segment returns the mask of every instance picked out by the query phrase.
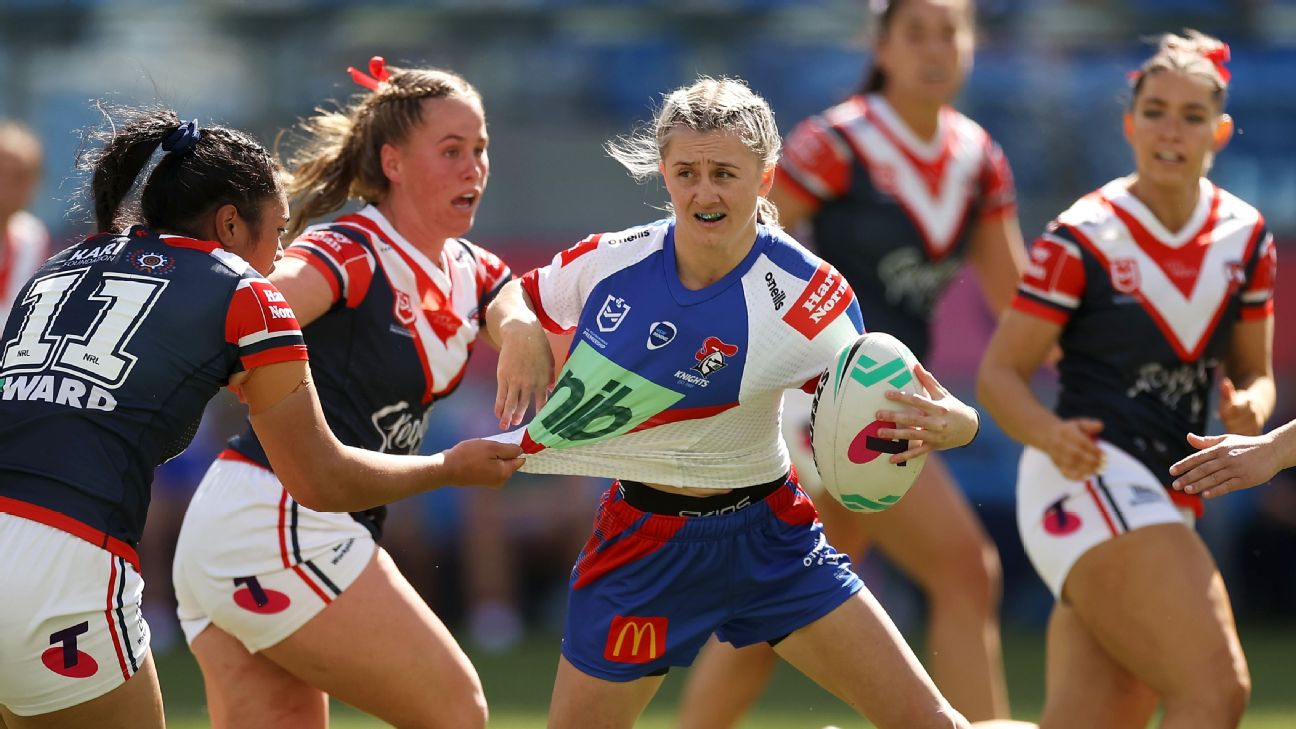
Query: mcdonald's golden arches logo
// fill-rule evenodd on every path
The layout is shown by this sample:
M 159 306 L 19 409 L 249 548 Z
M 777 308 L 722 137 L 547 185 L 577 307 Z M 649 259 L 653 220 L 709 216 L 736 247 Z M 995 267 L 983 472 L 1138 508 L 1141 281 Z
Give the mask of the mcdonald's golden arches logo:
M 607 661 L 630 663 L 646 663 L 655 660 L 665 654 L 668 619 L 663 617 L 614 616 L 609 631 L 604 656 Z

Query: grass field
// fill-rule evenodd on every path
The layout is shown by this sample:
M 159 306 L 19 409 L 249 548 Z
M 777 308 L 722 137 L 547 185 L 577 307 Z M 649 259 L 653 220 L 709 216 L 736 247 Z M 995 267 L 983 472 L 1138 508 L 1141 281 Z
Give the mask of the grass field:
M 533 639 L 517 650 L 503 655 L 473 655 L 491 705 L 491 729 L 537 729 L 545 726 L 545 713 L 557 658 L 558 640 L 554 639 Z M 1251 666 L 1254 683 L 1252 706 L 1242 726 L 1246 729 L 1296 729 L 1296 631 L 1251 629 L 1243 632 L 1243 641 Z M 866 726 L 839 702 L 786 666 L 781 667 L 774 686 L 742 726 L 746 729 L 815 729 L 832 724 L 845 728 Z M 168 710 L 168 725 L 173 729 L 206 727 L 201 680 L 195 663 L 184 648 L 157 658 Z M 1036 719 L 1041 706 L 1043 685 L 1043 652 L 1041 635 L 1014 633 L 1005 636 L 1005 652 L 1016 719 Z M 674 670 L 638 725 L 643 729 L 670 729 L 686 670 Z M 333 729 L 376 729 L 387 725 L 335 703 L 332 725 Z

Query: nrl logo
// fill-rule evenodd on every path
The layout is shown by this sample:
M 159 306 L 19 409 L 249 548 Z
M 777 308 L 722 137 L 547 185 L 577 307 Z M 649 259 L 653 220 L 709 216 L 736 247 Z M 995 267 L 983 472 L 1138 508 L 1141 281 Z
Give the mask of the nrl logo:
M 596 321 L 599 331 L 606 333 L 615 331 L 623 322 L 631 308 L 623 299 L 609 294 L 596 317 Z

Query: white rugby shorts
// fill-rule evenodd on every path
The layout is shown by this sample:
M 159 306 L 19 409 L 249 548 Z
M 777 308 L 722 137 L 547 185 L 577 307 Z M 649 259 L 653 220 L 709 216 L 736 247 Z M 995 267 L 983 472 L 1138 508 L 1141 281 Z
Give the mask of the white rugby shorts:
M 149 648 L 149 630 L 140 609 L 144 581 L 131 561 L 53 526 L 9 513 L 0 513 L 0 585 L 4 585 L 4 599 L 0 601 L 0 704 L 18 716 L 32 716 L 69 708 L 102 696 L 125 683 L 145 661 Z
M 315 512 L 296 503 L 271 471 L 226 452 L 209 467 L 186 512 L 177 546 L 173 574 L 181 626 L 190 644 L 211 623 L 240 640 L 250 652 L 256 653 L 285 639 L 326 607 L 354 582 L 373 557 L 377 548 L 368 530 L 346 513 Z
M 1037 572 L 1055 596 L 1060 597 L 1069 571 L 1083 554 L 1097 545 L 1132 530 L 1157 524 L 1180 523 L 1192 527 L 1195 519 L 1191 510 L 1176 505 L 1158 478 L 1143 464 L 1119 448 L 1101 440 L 1097 443 L 1106 455 L 1106 463 L 1099 473 L 1085 481 L 1071 481 L 1063 476 L 1046 453 L 1031 447 L 1025 448 L 1020 459 L 1017 486 L 1017 521 L 1023 545 Z

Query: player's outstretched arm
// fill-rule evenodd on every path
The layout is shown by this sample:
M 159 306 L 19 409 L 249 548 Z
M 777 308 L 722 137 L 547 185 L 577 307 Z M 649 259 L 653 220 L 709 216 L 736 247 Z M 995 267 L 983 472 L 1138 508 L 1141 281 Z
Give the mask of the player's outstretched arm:
M 250 421 L 276 473 L 293 498 L 308 508 L 320 511 L 360 511 L 447 485 L 499 487 L 523 464 L 519 446 L 481 440 L 463 441 L 449 450 L 430 456 L 404 456 L 378 453 L 342 445 L 327 426 L 306 362 L 294 361 L 254 368 L 237 386 L 249 406 Z
M 1037 399 L 1029 385 L 1030 379 L 1057 343 L 1061 330 L 1060 325 L 1031 316 L 1010 308 L 1002 316 L 984 357 L 978 374 L 977 395 L 983 406 L 1009 436 L 1022 443 L 1045 451 L 1067 479 L 1082 480 L 1097 472 L 1102 465 L 1103 453 L 1093 439 L 1103 428 L 1101 421 L 1090 418 L 1060 419 Z
M 520 281 L 516 279 L 506 284 L 490 304 L 487 311 L 487 335 L 500 350 L 497 372 L 497 395 L 494 414 L 500 419 L 501 430 L 520 424 L 530 402 L 534 400 L 537 413 L 545 404 L 553 377 L 554 360 L 547 336 Z
M 1174 488 L 1192 494 L 1200 494 L 1205 498 L 1214 498 L 1230 492 L 1253 487 L 1267 482 L 1279 471 L 1296 465 L 1296 421 L 1292 421 L 1270 433 L 1258 436 L 1248 436 L 1233 434 L 1209 436 L 1187 435 L 1188 442 L 1200 451 L 1172 465 L 1169 472 L 1178 478 L 1172 484 Z
M 878 436 L 882 438 L 907 440 L 913 445 L 907 451 L 890 456 L 891 463 L 901 463 L 932 451 L 960 447 L 969 444 L 979 431 L 979 413 L 947 391 L 922 364 L 915 364 L 913 370 L 915 377 L 926 391 L 928 395 L 912 394 L 897 390 L 888 391 L 885 396 L 891 401 L 908 406 L 909 410 L 881 410 L 874 415 L 878 420 L 895 423 L 897 427 L 879 429 Z

